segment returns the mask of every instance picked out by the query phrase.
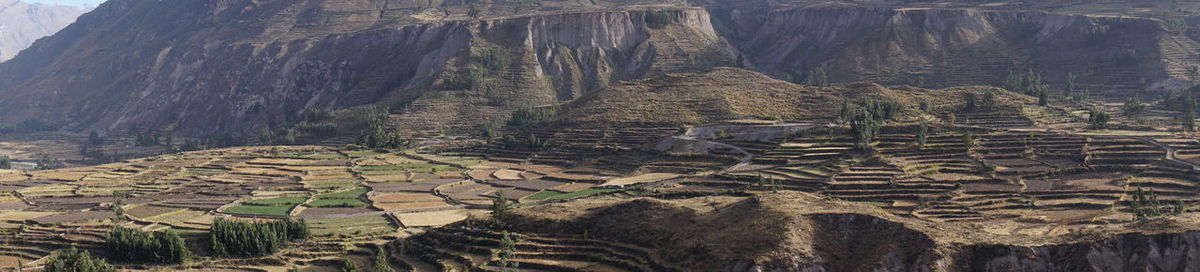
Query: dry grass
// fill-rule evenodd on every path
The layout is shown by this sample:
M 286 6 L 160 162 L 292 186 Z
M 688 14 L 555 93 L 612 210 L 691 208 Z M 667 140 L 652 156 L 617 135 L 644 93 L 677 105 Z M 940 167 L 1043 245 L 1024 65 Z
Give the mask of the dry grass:
M 467 218 L 469 214 L 468 210 L 463 210 L 454 210 L 427 212 L 409 213 L 405 213 L 393 214 L 405 227 L 434 227 L 449 224 L 463 220 Z

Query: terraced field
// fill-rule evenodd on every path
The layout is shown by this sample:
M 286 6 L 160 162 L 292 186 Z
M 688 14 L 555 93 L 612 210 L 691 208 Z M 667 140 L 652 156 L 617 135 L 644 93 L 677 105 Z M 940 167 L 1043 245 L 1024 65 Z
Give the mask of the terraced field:
M 1082 133 L 1061 129 L 1029 129 L 1047 124 L 1048 116 L 1021 119 L 1001 111 L 962 116 L 960 122 L 931 126 L 923 144 L 917 144 L 916 127 L 911 121 L 886 124 L 866 147 L 857 147 L 845 127 L 791 130 L 758 138 L 700 137 L 725 147 L 696 152 L 648 151 L 672 129 L 650 128 L 613 132 L 604 129 L 536 130 L 532 134 L 561 143 L 538 148 L 493 142 L 386 151 L 339 147 L 247 147 L 190 152 L 75 169 L 0 172 L 0 239 L 0 264 L 18 263 L 36 268 L 51 251 L 72 245 L 102 253 L 103 233 L 114 226 L 153 230 L 177 229 L 198 242 L 216 218 L 263 220 L 292 217 L 306 220 L 316 237 L 271 256 L 239 260 L 203 257 L 188 266 L 213 270 L 244 267 L 247 262 L 270 271 L 295 267 L 320 270 L 338 268 L 344 259 L 371 266 L 377 253 L 389 256 L 391 266 L 405 270 L 501 270 L 498 254 L 504 253 L 504 227 L 489 219 L 489 208 L 500 198 L 512 200 L 521 208 L 569 205 L 596 199 L 657 199 L 661 201 L 720 201 L 778 195 L 778 191 L 800 191 L 809 196 L 927 223 L 1010 224 L 1048 224 L 1068 228 L 1136 222 L 1135 192 L 1150 192 L 1159 205 L 1193 207 L 1200 198 L 1200 144 L 1192 138 L 1160 134 Z M 592 232 L 552 231 L 524 225 L 525 230 L 507 234 L 516 244 L 506 262 L 527 271 L 690 271 L 689 267 L 677 267 L 680 257 L 666 258 L 652 247 L 592 238 Z M 781 126 L 814 128 L 812 123 L 765 125 L 753 121 L 737 131 L 756 136 L 754 129 L 776 129 Z M 1064 117 L 1058 127 L 1074 127 Z M 626 135 L 593 137 L 597 134 Z

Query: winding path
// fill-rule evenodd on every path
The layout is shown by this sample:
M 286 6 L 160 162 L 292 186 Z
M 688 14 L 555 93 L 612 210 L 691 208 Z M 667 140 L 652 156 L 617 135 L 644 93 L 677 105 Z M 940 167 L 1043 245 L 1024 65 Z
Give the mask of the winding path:
M 1192 169 L 1196 171 L 1200 171 L 1200 164 L 1195 163 L 1190 161 L 1179 159 L 1176 154 L 1178 150 L 1167 145 L 1157 141 L 1151 138 L 1143 137 L 1134 137 L 1140 140 L 1163 148 L 1166 152 L 1165 159 L 1174 162 L 1192 167 Z

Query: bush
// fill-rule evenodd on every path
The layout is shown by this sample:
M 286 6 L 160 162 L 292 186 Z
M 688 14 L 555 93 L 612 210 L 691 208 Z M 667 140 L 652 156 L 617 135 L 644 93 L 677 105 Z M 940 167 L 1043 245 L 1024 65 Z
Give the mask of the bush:
M 275 253 L 287 242 L 296 240 L 307 239 L 310 235 L 307 223 L 303 220 L 296 220 L 290 219 L 267 222 L 241 222 L 218 218 L 212 224 L 210 236 L 214 254 L 218 256 L 262 256 Z
M 337 125 L 335 122 L 327 121 L 313 123 L 308 121 L 302 121 L 293 127 L 293 129 L 302 133 L 307 136 L 326 138 L 336 136 L 337 132 Z
M 502 49 L 498 48 L 489 47 L 481 50 L 479 54 L 480 64 L 489 71 L 502 73 L 509 67 L 510 62 L 508 53 Z
M 657 29 L 665 27 L 676 23 L 677 19 L 676 15 L 671 11 L 661 10 L 656 11 L 652 11 L 647 14 L 646 19 L 647 25 L 653 28 Z
M 1094 109 L 1090 111 L 1088 122 L 1090 128 L 1097 129 L 1108 129 L 1108 123 L 1111 119 L 1108 114 L 1100 110 Z
M 1122 108 L 1123 115 L 1129 117 L 1135 117 L 1143 113 L 1145 109 L 1145 104 L 1141 102 L 1140 95 L 1135 94 L 1135 96 L 1131 98 L 1126 101 Z
M 97 257 L 93 257 L 89 252 L 72 247 L 68 249 L 55 251 L 48 259 L 43 269 L 46 272 L 115 272 L 116 268 L 103 259 Z
M 557 107 L 528 107 L 517 110 L 513 113 L 512 117 L 508 123 L 509 126 L 525 126 L 552 120 L 557 116 Z
M 6 155 L 0 155 L 0 169 L 11 169 L 12 165 L 10 157 Z
M 157 232 L 145 232 L 121 227 L 117 227 L 107 234 L 106 245 L 113 260 L 123 261 L 146 262 L 169 264 L 182 264 L 188 255 L 184 240 L 173 230 Z

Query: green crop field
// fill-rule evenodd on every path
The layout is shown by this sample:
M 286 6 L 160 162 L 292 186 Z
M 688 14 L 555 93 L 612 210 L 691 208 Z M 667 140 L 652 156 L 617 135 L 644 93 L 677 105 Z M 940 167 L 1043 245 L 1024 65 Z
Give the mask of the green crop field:
M 542 191 L 529 196 L 526 199 L 538 201 L 541 200 L 560 200 L 592 195 L 613 192 L 623 190 L 621 189 L 587 189 L 571 193 L 564 193 L 553 191 Z
M 259 215 L 286 216 L 295 205 L 268 206 L 256 205 L 238 205 L 226 209 L 222 212 L 229 214 Z
M 249 205 L 266 206 L 286 206 L 291 205 L 293 206 L 305 202 L 308 198 L 300 197 L 281 197 L 277 198 L 263 199 L 251 200 L 247 200 L 242 203 Z
M 315 200 L 306 204 L 306 206 L 313 207 L 366 207 L 370 204 L 358 199 L 322 199 L 320 200 Z

